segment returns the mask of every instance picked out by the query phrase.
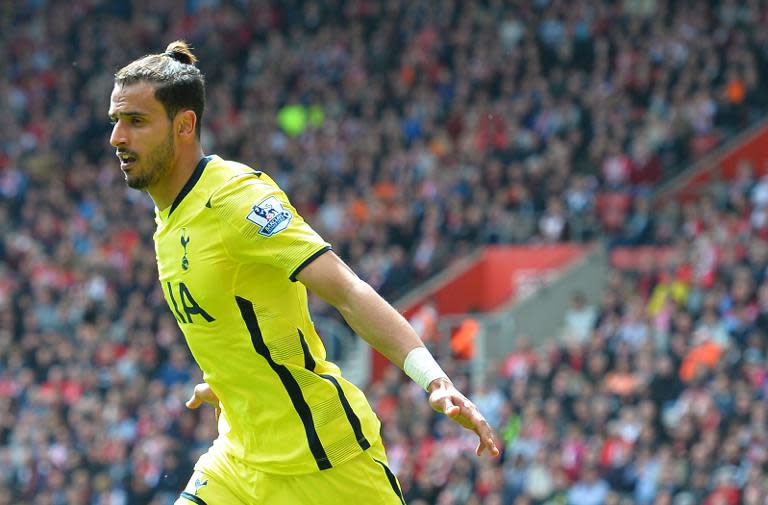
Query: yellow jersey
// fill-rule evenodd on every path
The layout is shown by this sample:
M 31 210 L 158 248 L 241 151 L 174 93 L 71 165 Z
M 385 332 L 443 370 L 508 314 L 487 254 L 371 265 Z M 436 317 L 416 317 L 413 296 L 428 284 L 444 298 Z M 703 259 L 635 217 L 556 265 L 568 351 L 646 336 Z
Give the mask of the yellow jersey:
M 280 474 L 297 474 L 331 468 L 355 457 L 379 439 L 380 423 L 362 392 L 342 377 L 338 367 L 326 359 L 325 349 L 313 325 L 308 309 L 306 288 L 294 278 L 301 269 L 331 248 L 292 207 L 284 193 L 267 174 L 215 156 L 204 156 L 171 207 L 156 212 L 157 227 L 154 237 L 159 276 L 167 302 L 207 383 L 220 399 L 222 409 L 218 426 L 219 435 L 211 449 L 237 462 L 264 472 Z

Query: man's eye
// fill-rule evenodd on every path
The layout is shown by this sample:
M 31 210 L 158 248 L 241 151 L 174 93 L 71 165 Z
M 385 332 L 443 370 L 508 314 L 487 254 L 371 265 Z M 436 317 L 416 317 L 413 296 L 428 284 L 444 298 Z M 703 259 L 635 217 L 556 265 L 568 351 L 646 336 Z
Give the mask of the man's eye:
M 134 125 L 138 125 L 142 123 L 142 120 L 138 118 L 132 118 L 131 120 L 131 124 Z

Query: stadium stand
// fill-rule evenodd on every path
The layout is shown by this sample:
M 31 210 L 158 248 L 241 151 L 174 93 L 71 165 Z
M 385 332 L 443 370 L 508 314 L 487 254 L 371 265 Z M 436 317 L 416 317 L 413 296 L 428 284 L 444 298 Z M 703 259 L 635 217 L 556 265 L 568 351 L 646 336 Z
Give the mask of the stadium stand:
M 175 499 L 196 458 L 216 434 L 212 412 L 187 412 L 182 403 L 199 377 L 157 283 L 152 244 L 152 210 L 149 198 L 125 188 L 109 147 L 106 111 L 113 73 L 119 65 L 179 37 L 191 41 L 210 83 L 204 133 L 206 149 L 262 167 L 280 182 L 302 213 L 368 282 L 393 298 L 481 244 L 603 240 L 612 246 L 666 245 L 665 261 L 639 263 L 634 270 L 616 270 L 587 335 L 538 347 L 520 346 L 472 397 L 503 437 L 506 451 L 498 462 L 471 458 L 472 440 L 429 410 L 421 390 L 392 369 L 367 392 L 382 420 L 390 461 L 410 504 L 764 504 L 768 495 L 768 344 L 768 183 L 746 167 L 737 181 L 716 183 L 704 197 L 654 210 L 648 197 L 657 185 L 765 115 L 768 74 L 768 8 L 763 1 L 453 0 L 186 1 L 31 0 L 0 4 L 0 356 L 0 504 L 166 505 Z M 458 381 L 468 383 L 460 362 L 442 357 Z

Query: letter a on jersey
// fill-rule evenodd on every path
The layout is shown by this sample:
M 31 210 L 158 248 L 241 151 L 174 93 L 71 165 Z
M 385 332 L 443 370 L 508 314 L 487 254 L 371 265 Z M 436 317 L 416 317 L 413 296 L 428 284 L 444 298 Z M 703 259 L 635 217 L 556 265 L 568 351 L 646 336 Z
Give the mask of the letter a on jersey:
M 261 202 L 253 206 L 251 211 L 245 218 L 260 227 L 259 234 L 266 237 L 270 237 L 286 229 L 293 217 L 291 212 L 283 207 L 282 203 L 274 196 L 270 196 Z

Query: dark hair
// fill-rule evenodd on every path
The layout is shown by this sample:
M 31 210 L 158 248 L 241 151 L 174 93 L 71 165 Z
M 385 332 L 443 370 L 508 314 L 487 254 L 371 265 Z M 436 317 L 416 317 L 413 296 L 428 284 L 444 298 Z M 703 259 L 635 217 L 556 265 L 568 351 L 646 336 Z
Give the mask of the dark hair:
M 198 60 L 192 53 L 186 42 L 178 40 L 169 44 L 164 53 L 159 54 L 147 55 L 132 62 L 121 69 L 115 75 L 115 84 L 123 86 L 145 81 L 155 84 L 155 97 L 164 107 L 170 119 L 174 118 L 179 111 L 189 109 L 197 115 L 196 133 L 199 140 L 201 131 L 201 121 L 205 106 L 205 84 L 203 75 L 195 65 Z

